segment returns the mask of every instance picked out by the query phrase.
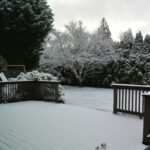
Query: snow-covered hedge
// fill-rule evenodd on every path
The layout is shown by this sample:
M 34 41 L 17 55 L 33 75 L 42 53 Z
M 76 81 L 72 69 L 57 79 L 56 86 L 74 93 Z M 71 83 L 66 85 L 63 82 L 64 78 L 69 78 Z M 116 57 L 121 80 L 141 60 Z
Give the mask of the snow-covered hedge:
M 23 73 L 23 72 L 19 74 L 16 78 L 10 78 L 7 80 L 12 81 L 29 81 L 27 80 L 34 81 L 58 81 L 58 78 L 52 75 L 52 74 L 35 71 L 33 71 L 31 72 Z
M 58 78 L 52 75 L 52 74 L 35 71 L 31 71 L 33 72 L 21 73 L 15 78 L 9 78 L 8 81 L 53 81 L 51 82 L 55 81 L 58 81 Z M 64 97 L 63 88 L 60 84 L 59 86 L 59 94 L 58 92 L 59 96 L 59 100 L 63 100 L 64 102 Z M 45 86 L 46 90 L 48 90 L 47 87 L 46 88 Z

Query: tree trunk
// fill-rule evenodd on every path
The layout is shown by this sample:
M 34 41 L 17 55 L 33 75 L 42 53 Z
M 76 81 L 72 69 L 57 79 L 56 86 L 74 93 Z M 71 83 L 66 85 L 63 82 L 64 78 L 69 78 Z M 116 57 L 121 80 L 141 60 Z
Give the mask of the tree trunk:
M 78 78 L 79 86 L 80 87 L 82 87 L 83 79 L 82 78 Z
M 71 68 L 73 73 L 74 73 L 75 76 L 78 81 L 80 88 L 82 86 L 83 80 L 83 79 L 77 72 L 74 68 Z

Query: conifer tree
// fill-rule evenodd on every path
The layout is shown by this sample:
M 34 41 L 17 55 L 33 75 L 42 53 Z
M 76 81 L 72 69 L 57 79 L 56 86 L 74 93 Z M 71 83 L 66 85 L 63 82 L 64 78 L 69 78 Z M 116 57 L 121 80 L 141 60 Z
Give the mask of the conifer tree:
M 31 69 L 38 66 L 39 58 L 42 48 L 42 44 L 49 31 L 52 29 L 53 16 L 52 12 L 47 3 L 46 0 L 1 0 L 0 3 L 0 54 L 7 60 L 9 64 L 24 64 L 29 69 Z
M 95 46 L 94 50 L 97 54 L 97 55 L 101 57 L 104 53 L 105 56 L 107 52 L 108 57 L 111 53 L 114 53 L 113 49 L 114 51 L 113 45 L 114 43 L 111 37 L 111 33 L 109 27 L 105 18 L 103 17 L 101 21 L 100 27 L 98 27 L 97 31 L 92 35 L 92 39 Z
M 136 33 L 134 45 L 133 51 L 135 52 L 142 53 L 143 51 L 143 36 L 141 31 L 137 32 L 139 33 Z
M 134 41 L 134 39 L 133 34 L 131 29 L 128 29 L 128 30 L 120 34 L 120 42 L 121 48 L 126 49 L 130 49 L 131 51 Z
M 98 34 L 100 34 L 102 38 L 102 39 L 106 39 L 110 38 L 111 34 L 109 27 L 105 18 L 103 17 L 101 21 L 101 24 L 98 30 Z
M 145 52 L 150 52 L 150 35 L 147 34 L 144 39 L 144 48 Z

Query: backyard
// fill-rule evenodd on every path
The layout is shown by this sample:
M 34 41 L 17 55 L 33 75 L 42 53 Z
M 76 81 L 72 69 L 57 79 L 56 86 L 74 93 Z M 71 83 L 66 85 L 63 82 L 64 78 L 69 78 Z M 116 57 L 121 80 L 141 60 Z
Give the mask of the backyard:
M 64 86 L 65 96 L 65 104 L 58 104 L 46 102 L 38 102 L 34 101 L 13 103 L 9 104 L 0 104 L 0 150 L 67 150 L 93 150 L 102 143 L 106 143 L 107 147 L 107 150 L 142 150 L 146 147 L 142 143 L 143 124 L 143 120 L 138 118 L 125 115 L 114 115 L 112 112 L 112 89 L 90 88 L 85 87 L 85 88 L 74 87 Z
M 112 111 L 113 107 L 113 91 L 112 89 L 102 88 L 92 88 L 88 87 L 80 88 L 77 86 L 64 86 L 65 97 L 65 103 L 68 104 L 79 106 L 81 106 L 91 108 L 97 109 L 99 110 Z
M 149 17 L 150 11 L 149 7 L 150 5 L 150 0 L 137 1 L 125 0 L 120 1 L 104 0 L 42 0 L 1 0 L 0 3 L 0 100 L 0 150 L 145 150 L 150 149 L 150 21 Z

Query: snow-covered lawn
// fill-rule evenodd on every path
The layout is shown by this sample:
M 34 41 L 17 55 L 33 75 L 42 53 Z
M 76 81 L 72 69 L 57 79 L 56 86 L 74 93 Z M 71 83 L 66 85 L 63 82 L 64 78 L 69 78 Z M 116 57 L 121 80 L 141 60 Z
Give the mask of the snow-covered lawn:
M 113 91 L 112 89 L 100 88 L 83 87 L 79 88 L 81 87 L 66 86 L 62 86 L 64 87 L 65 98 L 65 102 L 66 104 L 70 104 L 80 106 L 91 108 L 97 109 L 100 110 L 112 111 L 113 107 Z
M 110 112 L 106 112 L 92 109 L 75 106 L 64 104 L 57 104 L 45 102 L 38 102 L 31 101 L 27 102 L 23 102 L 7 104 L 0 104 L 0 150 L 95 150 L 95 147 L 101 143 L 106 142 L 109 150 L 144 150 L 145 146 L 142 143 L 143 121 L 137 118 L 134 118 L 121 115 L 115 115 Z M 101 99 L 101 97 L 98 98 Z

